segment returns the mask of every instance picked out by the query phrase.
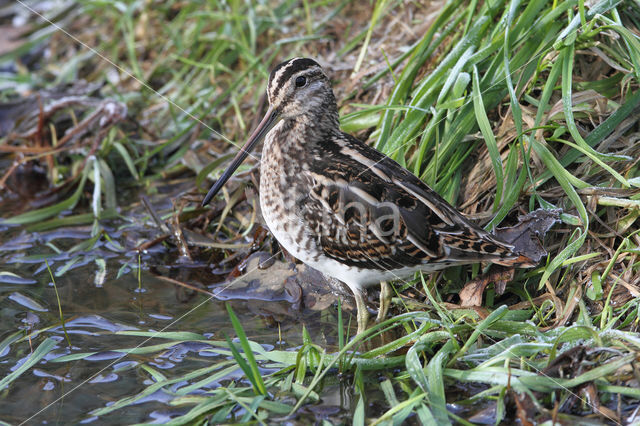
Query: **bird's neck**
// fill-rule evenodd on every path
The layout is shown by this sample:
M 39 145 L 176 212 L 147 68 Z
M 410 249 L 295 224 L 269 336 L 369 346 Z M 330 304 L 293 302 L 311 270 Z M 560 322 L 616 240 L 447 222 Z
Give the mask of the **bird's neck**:
M 293 157 L 303 155 L 303 153 L 312 151 L 316 146 L 336 132 L 339 132 L 339 122 L 337 110 L 325 110 L 314 113 L 301 114 L 296 116 L 283 119 L 279 124 L 274 127 L 265 140 L 264 153 L 267 154 L 273 149 L 280 151 Z

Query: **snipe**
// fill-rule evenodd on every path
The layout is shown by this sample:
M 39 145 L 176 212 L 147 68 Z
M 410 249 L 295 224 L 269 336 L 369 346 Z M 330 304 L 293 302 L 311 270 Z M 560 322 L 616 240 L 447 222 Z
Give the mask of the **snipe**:
M 378 319 L 384 319 L 391 295 L 386 281 L 411 276 L 417 269 L 428 272 L 459 264 L 490 262 L 507 266 L 534 266 L 530 258 L 514 252 L 513 248 L 470 222 L 423 182 L 390 158 L 340 130 L 337 105 L 329 80 L 317 62 L 307 58 L 294 58 L 278 65 L 270 74 L 267 91 L 270 106 L 265 116 L 231 164 L 206 195 L 202 205 L 207 205 L 259 141 L 264 139 L 260 173 L 260 204 L 267 226 L 281 245 L 291 254 L 306 264 L 347 284 L 354 293 L 357 306 L 358 334 L 366 329 L 369 315 L 362 294 L 364 287 L 382 283 L 381 304 Z

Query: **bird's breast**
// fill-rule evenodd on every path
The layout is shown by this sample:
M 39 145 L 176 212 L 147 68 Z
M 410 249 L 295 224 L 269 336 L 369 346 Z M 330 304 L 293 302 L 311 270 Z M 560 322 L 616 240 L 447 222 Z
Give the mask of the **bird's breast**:
M 309 191 L 309 184 L 305 178 L 308 161 L 304 158 L 306 154 L 302 142 L 298 136 L 285 131 L 282 121 L 266 136 L 261 160 L 260 175 L 260 201 L 262 213 L 267 226 L 281 245 L 295 257 L 305 262 L 312 258 L 316 253 L 315 245 L 308 226 L 300 216 L 300 202 Z

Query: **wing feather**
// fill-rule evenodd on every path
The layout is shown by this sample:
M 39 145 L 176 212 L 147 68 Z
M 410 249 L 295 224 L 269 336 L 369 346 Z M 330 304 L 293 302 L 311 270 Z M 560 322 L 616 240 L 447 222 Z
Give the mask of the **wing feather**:
M 506 264 L 520 256 L 512 251 L 512 247 L 470 222 L 427 185 L 391 159 L 347 134 L 340 133 L 324 146 L 318 146 L 318 161 L 311 162 L 309 173 L 313 184 L 312 190 L 299 200 L 300 213 L 304 221 L 313 225 L 318 245 L 326 255 L 351 266 L 378 269 L 395 269 L 430 264 L 473 263 L 483 260 Z

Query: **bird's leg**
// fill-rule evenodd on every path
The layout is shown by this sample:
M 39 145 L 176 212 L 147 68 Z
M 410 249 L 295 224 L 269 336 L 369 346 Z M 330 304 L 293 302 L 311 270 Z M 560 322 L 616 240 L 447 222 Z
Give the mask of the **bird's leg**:
M 376 323 L 380 323 L 386 318 L 388 311 L 392 298 L 392 290 L 388 282 L 385 281 L 381 282 L 380 299 L 380 303 L 378 313 L 376 319 Z
M 357 334 L 363 333 L 367 328 L 369 316 L 369 313 L 363 298 L 361 291 L 354 291 L 354 295 L 356 303 L 357 311 L 357 326 L 358 324 Z

